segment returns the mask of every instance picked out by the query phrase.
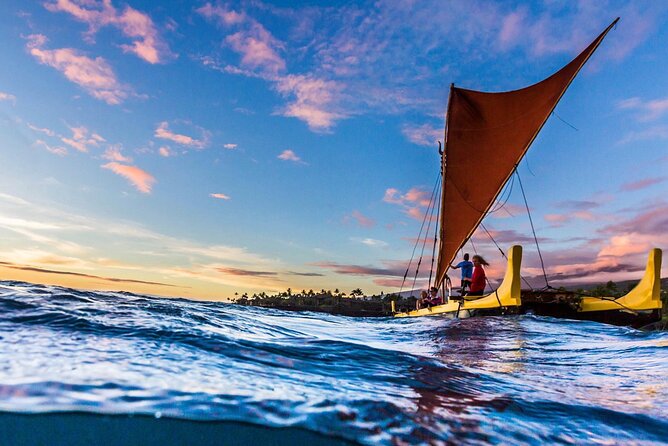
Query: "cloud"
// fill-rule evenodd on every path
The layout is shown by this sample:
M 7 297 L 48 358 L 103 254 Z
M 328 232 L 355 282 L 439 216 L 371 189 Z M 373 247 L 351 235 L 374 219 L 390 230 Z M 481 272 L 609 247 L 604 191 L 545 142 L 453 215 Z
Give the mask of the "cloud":
M 258 271 L 242 269 L 226 267 L 219 267 L 215 269 L 222 273 L 237 276 L 242 276 L 265 277 L 272 277 L 277 275 L 277 272 L 263 271 Z
M 324 277 L 324 274 L 319 273 L 307 272 L 301 272 L 287 271 L 286 274 L 291 275 L 293 275 L 305 277 Z
M 156 181 L 154 177 L 145 171 L 135 166 L 121 164 L 117 162 L 111 162 L 101 166 L 106 169 L 108 169 L 117 174 L 124 177 L 138 190 L 143 193 L 148 194 L 150 193 L 153 185 Z
M 625 183 L 620 187 L 620 191 L 633 191 L 640 190 L 665 181 L 667 179 L 664 177 L 656 177 L 652 178 L 648 178 L 641 180 L 633 182 Z
M 159 148 L 159 153 L 161 156 L 166 157 L 174 156 L 174 154 L 170 149 L 170 148 L 166 146 L 163 146 Z
M 661 125 L 657 125 L 649 128 L 637 131 L 632 131 L 626 134 L 617 144 L 625 144 L 631 142 L 664 139 L 668 139 L 668 126 Z
M 427 211 L 430 207 L 430 196 L 428 192 L 419 187 L 413 187 L 403 194 L 396 188 L 390 188 L 386 189 L 384 196 L 382 200 L 387 203 L 399 205 L 405 214 L 412 218 L 420 221 L 424 219 Z
M 224 194 L 220 193 L 212 193 L 208 195 L 213 198 L 225 200 L 229 200 L 230 198 L 230 197 Z
M 444 139 L 444 130 L 441 128 L 436 128 L 429 124 L 425 124 L 421 126 L 416 126 L 404 125 L 402 128 L 402 134 L 411 142 L 418 145 L 433 147 L 437 144 L 437 141 Z
M 80 127 L 70 127 L 72 134 L 72 138 L 61 137 L 62 141 L 79 151 L 87 154 L 89 146 L 98 146 L 99 143 L 106 140 L 94 132 L 90 137 L 88 136 L 89 130 L 82 126 Z
M 380 240 L 370 238 L 366 238 L 360 239 L 354 238 L 351 240 L 358 242 L 367 246 L 376 248 L 381 247 L 379 248 L 390 246 L 387 242 Z
M 108 147 L 102 156 L 102 158 L 112 161 L 115 161 L 121 163 L 128 163 L 132 162 L 132 158 L 127 157 L 122 154 L 120 147 Z
M 334 126 L 335 122 L 347 116 L 344 112 L 337 110 L 338 97 L 344 87 L 339 82 L 318 78 L 308 75 L 287 75 L 276 80 L 275 87 L 278 92 L 285 97 L 295 98 L 278 112 L 281 116 L 294 117 L 306 122 L 311 130 L 317 132 L 327 132 Z
M 140 58 L 152 64 L 160 63 L 173 56 L 167 45 L 161 38 L 150 16 L 127 6 L 122 12 L 118 12 L 113 6 L 111 0 L 104 0 L 100 3 L 83 0 L 56 0 L 44 5 L 46 9 L 52 12 L 65 12 L 71 14 L 76 20 L 86 23 L 90 29 L 84 34 L 85 39 L 91 43 L 98 30 L 106 26 L 112 26 L 120 30 L 124 35 L 133 40 L 130 45 L 124 44 L 120 47 L 126 52 L 132 53 Z
M 41 128 L 36 126 L 29 123 L 26 125 L 32 130 L 38 132 L 43 133 L 51 137 L 55 137 L 56 136 L 55 132 L 47 128 Z
M 83 88 L 90 95 L 111 105 L 117 105 L 121 103 L 128 97 L 130 90 L 127 86 L 120 84 L 110 65 L 103 58 L 99 57 L 93 59 L 81 54 L 76 49 L 66 48 L 52 50 L 42 49 L 47 40 L 44 35 L 29 35 L 27 47 L 31 55 L 37 59 L 39 63 L 50 66 L 63 73 L 67 79 Z
M 651 121 L 656 120 L 668 111 L 668 97 L 667 97 L 644 101 L 637 97 L 633 97 L 617 102 L 617 108 L 623 110 L 634 110 L 638 112 L 637 117 L 640 121 Z
M 349 264 L 341 264 L 334 262 L 323 261 L 319 262 L 310 263 L 310 265 L 331 270 L 339 274 L 359 276 L 398 276 L 403 277 L 404 271 L 400 271 L 396 269 L 386 268 L 380 268 L 369 266 L 364 266 Z
M 101 280 L 118 283 L 128 283 L 163 286 L 168 287 L 176 287 L 176 285 L 166 284 L 167 283 L 144 281 L 140 280 L 105 277 L 75 272 L 52 270 L 27 266 L 18 265 L 8 262 L 4 262 L 0 261 L 0 266 L 13 269 L 35 272 L 49 274 L 74 276 Z
M 365 216 L 360 212 L 356 210 L 354 210 L 351 214 L 351 216 L 356 222 L 359 226 L 369 228 L 374 227 L 376 223 L 375 222 L 374 220 L 369 218 Z
M 296 163 L 307 164 L 303 161 L 302 161 L 300 157 L 295 154 L 295 152 L 289 149 L 287 149 L 277 156 L 277 158 L 286 161 L 291 161 Z
M 202 149 L 208 146 L 210 137 L 210 132 L 200 127 L 189 124 L 193 127 L 200 133 L 200 140 L 186 135 L 175 133 L 169 129 L 169 123 L 163 120 L 158 126 L 155 131 L 154 137 L 172 141 L 181 145 L 198 149 Z
M 15 96 L 8 93 L 2 92 L 0 90 L 0 101 L 4 101 L 11 102 L 14 104 L 16 102 L 16 98 Z
M 230 150 L 235 150 L 237 148 L 237 144 L 229 143 L 223 145 L 224 148 Z
M 38 146 L 42 147 L 51 153 L 60 156 L 64 156 L 68 153 L 66 148 L 59 146 L 52 147 L 44 141 L 37 139 L 39 140 L 35 141 L 35 145 Z

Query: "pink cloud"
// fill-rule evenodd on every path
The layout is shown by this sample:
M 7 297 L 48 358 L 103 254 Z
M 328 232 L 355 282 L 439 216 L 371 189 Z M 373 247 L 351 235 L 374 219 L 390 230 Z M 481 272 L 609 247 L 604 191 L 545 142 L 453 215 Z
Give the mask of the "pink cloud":
M 101 28 L 105 26 L 112 26 L 118 29 L 126 36 L 133 40 L 130 45 L 120 45 L 125 52 L 133 53 L 142 59 L 152 64 L 163 62 L 172 55 L 166 44 L 161 38 L 150 16 L 127 6 L 121 14 L 114 8 L 110 0 L 104 0 L 100 3 L 96 3 L 85 0 L 57 0 L 53 2 L 45 4 L 46 9 L 52 12 L 65 12 L 71 14 L 76 19 L 87 24 L 89 28 L 85 35 L 86 40 L 93 43 L 93 36 Z
M 220 193 L 212 193 L 208 195 L 213 198 L 225 200 L 230 200 L 230 197 L 227 195 Z
M 8 93 L 2 92 L 0 92 L 0 101 L 6 101 L 14 103 L 16 102 L 16 98 L 15 96 Z
M 644 101 L 637 97 L 633 97 L 617 102 L 617 109 L 628 110 L 635 110 L 639 112 L 637 116 L 640 121 L 651 121 L 659 118 L 668 111 L 668 97 L 667 97 Z
M 410 141 L 415 144 L 425 146 L 434 147 L 437 143 L 437 141 L 444 139 L 444 130 L 441 128 L 436 128 L 427 123 L 421 126 L 404 126 L 402 129 L 402 134 Z
M 95 147 L 106 140 L 99 135 L 93 132 L 89 137 L 89 130 L 85 127 L 81 126 L 79 127 L 70 127 L 72 134 L 72 138 L 61 137 L 61 140 L 68 145 L 83 153 L 87 153 L 90 146 Z
M 287 104 L 280 112 L 283 116 L 294 117 L 305 122 L 312 131 L 321 132 L 327 131 L 334 125 L 336 121 L 345 118 L 346 114 L 338 110 L 338 104 L 343 85 L 336 81 L 326 80 L 304 75 L 288 75 L 277 79 L 275 85 L 278 92 L 286 97 L 294 97 L 293 101 Z
M 522 9 L 511 13 L 505 16 L 502 21 L 502 26 L 499 35 L 499 42 L 502 48 L 507 49 L 516 44 L 523 37 L 526 26 L 524 23 L 526 16 L 526 10 Z
M 166 146 L 163 146 L 159 148 L 159 154 L 164 157 L 169 157 L 174 155 L 170 148 Z
M 120 148 L 116 147 L 108 147 L 102 156 L 105 159 L 109 160 L 123 163 L 127 163 L 132 162 L 132 159 L 123 155 Z
M 622 191 L 634 191 L 646 188 L 655 184 L 663 182 L 667 178 L 654 177 L 656 178 L 649 178 L 633 182 L 623 184 L 620 189 Z
M 383 199 L 384 202 L 399 205 L 408 216 L 417 220 L 423 220 L 430 204 L 430 197 L 428 192 L 421 188 L 417 187 L 413 187 L 404 194 L 402 194 L 398 189 L 392 188 L 386 189 Z
M 100 57 L 93 59 L 80 54 L 77 50 L 67 48 L 48 50 L 42 48 L 47 39 L 41 35 L 30 35 L 27 46 L 29 53 L 42 64 L 50 66 L 63 73 L 67 79 L 81 87 L 92 96 L 111 105 L 119 104 L 128 97 L 129 88 L 119 83 L 112 69 L 106 61 Z
M 229 150 L 233 150 L 237 148 L 237 144 L 229 143 L 223 145 L 224 148 Z
M 241 24 L 249 20 L 246 14 L 233 11 L 231 11 L 219 5 L 214 6 L 210 3 L 206 3 L 205 5 L 197 9 L 196 12 L 209 19 L 216 19 L 220 24 L 227 25 L 236 25 Z
M 283 48 L 283 44 L 277 40 L 261 25 L 255 23 L 249 30 L 241 31 L 227 37 L 225 41 L 231 48 L 242 56 L 241 65 L 247 68 L 254 69 L 259 69 L 264 72 L 276 74 L 281 71 L 285 70 L 286 65 L 284 60 L 278 55 L 278 50 Z
M 370 228 L 375 226 L 375 221 L 365 216 L 360 212 L 356 210 L 354 210 L 351 215 L 355 220 L 358 224 L 359 226 L 364 227 Z
M 154 136 L 158 138 L 169 140 L 182 145 L 198 149 L 204 148 L 209 144 L 210 132 L 196 126 L 194 126 L 201 134 L 200 140 L 193 137 L 173 132 L 169 128 L 169 122 L 163 121 L 158 126 L 155 131 Z
M 37 140 L 34 145 L 40 146 L 47 150 L 47 151 L 51 153 L 59 156 L 63 156 L 67 155 L 67 149 L 63 147 L 57 146 L 58 147 L 53 147 L 41 140 Z
M 304 163 L 299 156 L 297 156 L 293 150 L 287 149 L 277 156 L 277 158 L 282 160 L 295 162 L 296 163 Z
M 146 194 L 150 193 L 153 185 L 156 181 L 154 177 L 145 171 L 135 166 L 121 164 L 116 162 L 111 162 L 101 166 L 102 168 L 108 169 L 117 174 L 124 177 L 139 191 Z

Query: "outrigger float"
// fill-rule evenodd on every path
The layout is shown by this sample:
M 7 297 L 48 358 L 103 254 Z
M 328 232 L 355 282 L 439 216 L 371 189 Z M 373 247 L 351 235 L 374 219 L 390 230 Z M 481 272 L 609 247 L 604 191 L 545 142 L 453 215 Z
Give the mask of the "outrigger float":
M 438 257 L 433 285 L 441 289 L 446 300 L 444 304 L 412 310 L 401 309 L 397 312 L 393 301 L 392 310 L 395 317 L 414 317 L 444 315 L 454 317 L 526 313 L 576 319 L 586 319 L 622 325 L 640 326 L 660 320 L 662 306 L 660 294 L 661 250 L 655 248 L 650 253 L 644 276 L 638 285 L 626 295 L 619 298 L 584 296 L 547 287 L 541 290 L 521 290 L 521 272 L 522 246 L 511 246 L 507 256 L 507 268 L 503 282 L 496 290 L 487 295 L 471 297 L 452 295 L 447 272 L 459 251 L 464 247 L 490 210 L 510 178 L 515 175 L 524 194 L 517 167 L 559 101 L 577 74 L 620 18 L 616 18 L 592 43 L 567 65 L 543 81 L 519 90 L 497 93 L 490 93 L 464 89 L 451 85 L 446 115 L 444 149 L 439 151 L 441 155 L 441 173 L 435 186 L 432 201 L 425 215 L 428 230 L 437 208 L 434 252 L 438 247 Z

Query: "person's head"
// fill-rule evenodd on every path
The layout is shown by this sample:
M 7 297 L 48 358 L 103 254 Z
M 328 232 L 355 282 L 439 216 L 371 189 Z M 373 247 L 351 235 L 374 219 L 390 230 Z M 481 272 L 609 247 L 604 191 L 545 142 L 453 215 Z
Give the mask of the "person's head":
M 465 261 L 469 261 L 469 253 L 465 253 L 463 257 Z
M 475 266 L 480 265 L 488 266 L 489 264 L 482 256 L 478 255 L 474 255 L 472 259 L 472 261 Z
M 430 289 L 430 293 L 434 295 L 438 293 L 438 289 L 435 287 L 431 287 Z
M 423 299 L 427 297 L 428 295 L 427 291 L 421 291 L 421 298 Z

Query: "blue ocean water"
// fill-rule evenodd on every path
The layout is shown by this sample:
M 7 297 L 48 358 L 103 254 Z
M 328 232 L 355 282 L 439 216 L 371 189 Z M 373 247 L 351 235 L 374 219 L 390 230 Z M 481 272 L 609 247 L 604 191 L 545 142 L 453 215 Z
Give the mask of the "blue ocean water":
M 312 313 L 296 313 L 218 303 L 161 298 L 116 292 L 93 292 L 2 280 L 0 292 L 0 444 L 74 444 L 72 438 L 82 439 L 81 444 L 242 444 L 533 444 L 662 444 L 668 442 L 668 334 L 593 323 L 531 316 L 490 317 L 455 320 L 440 318 L 394 319 L 352 318 Z

